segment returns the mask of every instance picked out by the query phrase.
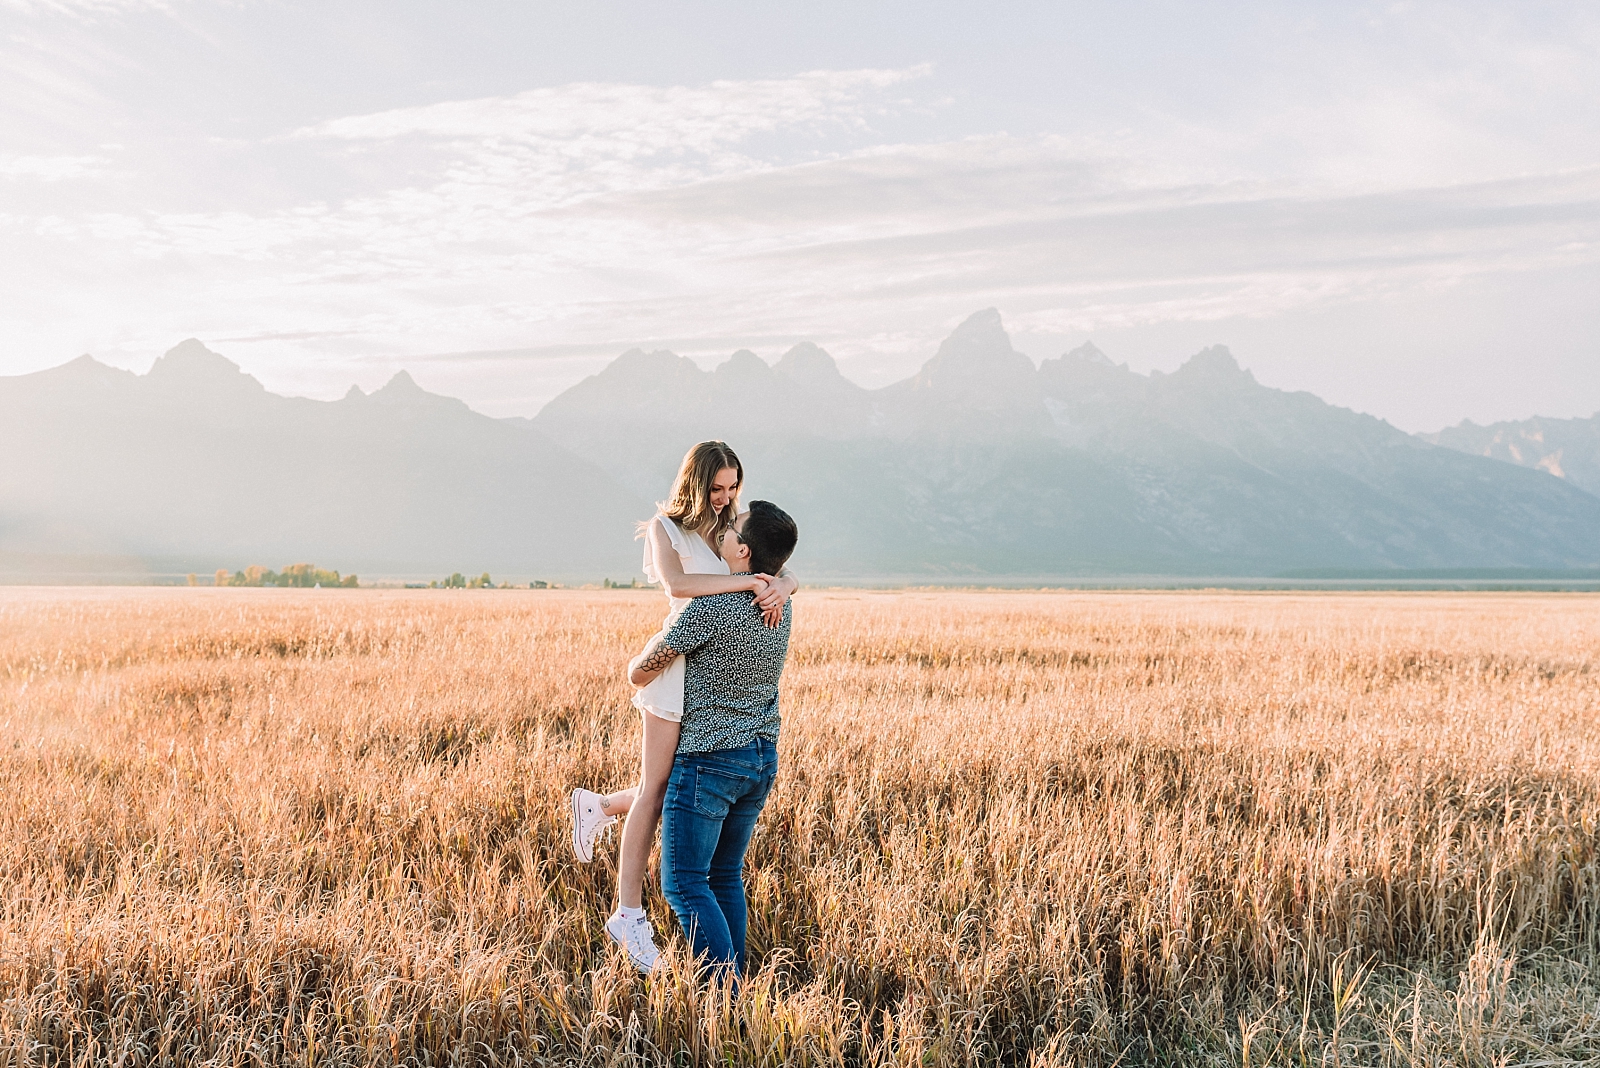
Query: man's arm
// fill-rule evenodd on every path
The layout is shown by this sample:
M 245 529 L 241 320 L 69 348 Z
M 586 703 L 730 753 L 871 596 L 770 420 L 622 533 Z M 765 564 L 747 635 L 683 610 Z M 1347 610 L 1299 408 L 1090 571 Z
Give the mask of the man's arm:
M 629 663 L 629 682 L 636 687 L 643 687 L 652 681 L 664 671 L 680 654 L 668 644 L 662 636 L 657 636 L 647 648 Z

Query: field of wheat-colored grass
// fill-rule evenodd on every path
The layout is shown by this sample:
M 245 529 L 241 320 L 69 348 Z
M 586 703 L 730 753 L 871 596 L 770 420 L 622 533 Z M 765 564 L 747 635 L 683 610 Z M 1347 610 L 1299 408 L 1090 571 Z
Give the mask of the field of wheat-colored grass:
M 660 594 L 562 591 L 7 590 L 0 590 L 0 1064 L 1151 1064 L 1479 1065 L 1600 1063 L 1600 598 L 1585 595 L 803 592 L 796 602 L 777 784 L 749 856 L 753 973 L 740 994 L 696 985 L 668 911 L 652 885 L 646 903 L 674 949 L 672 971 L 648 981 L 631 973 L 600 931 L 614 888 L 610 845 L 586 868 L 569 855 L 565 795 L 575 785 L 614 789 L 632 779 L 639 732 L 621 666 L 660 622 Z

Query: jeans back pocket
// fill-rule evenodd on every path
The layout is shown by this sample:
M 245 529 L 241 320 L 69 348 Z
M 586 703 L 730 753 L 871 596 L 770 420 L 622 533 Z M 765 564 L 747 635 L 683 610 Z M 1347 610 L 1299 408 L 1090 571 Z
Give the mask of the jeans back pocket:
M 734 803 L 741 799 L 748 790 L 751 782 L 750 778 L 723 770 L 701 766 L 696 769 L 694 806 L 697 813 L 709 819 L 724 819 Z

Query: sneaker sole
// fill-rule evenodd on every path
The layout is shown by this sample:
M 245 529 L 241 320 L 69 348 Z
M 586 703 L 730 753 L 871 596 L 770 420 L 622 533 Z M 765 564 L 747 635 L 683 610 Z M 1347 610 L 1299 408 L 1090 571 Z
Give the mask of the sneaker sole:
M 586 864 L 592 862 L 592 851 L 586 855 L 581 840 L 580 832 L 581 822 L 581 811 L 579 799 L 581 788 L 573 790 L 570 796 L 570 802 L 572 821 L 572 830 L 571 843 L 575 854 L 580 862 Z

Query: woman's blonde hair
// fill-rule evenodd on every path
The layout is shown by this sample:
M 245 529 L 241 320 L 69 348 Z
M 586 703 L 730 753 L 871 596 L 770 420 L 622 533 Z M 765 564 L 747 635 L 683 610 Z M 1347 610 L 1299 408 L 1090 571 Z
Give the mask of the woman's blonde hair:
M 743 466 L 734 452 L 725 442 L 714 440 L 697 443 L 685 454 L 668 499 L 658 504 L 660 513 L 673 520 L 683 529 L 701 531 L 706 541 L 714 546 L 726 528 L 731 526 L 738 513 L 738 496 L 743 483 Z M 730 467 L 736 471 L 736 482 L 728 503 L 719 515 L 712 506 L 710 499 L 713 484 L 718 473 Z

